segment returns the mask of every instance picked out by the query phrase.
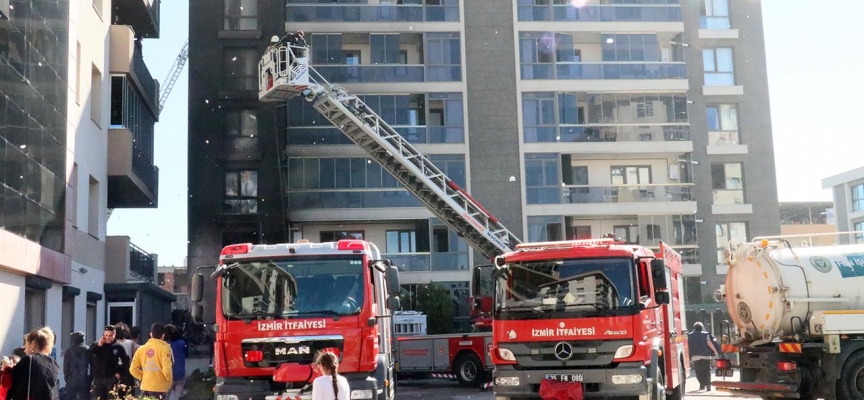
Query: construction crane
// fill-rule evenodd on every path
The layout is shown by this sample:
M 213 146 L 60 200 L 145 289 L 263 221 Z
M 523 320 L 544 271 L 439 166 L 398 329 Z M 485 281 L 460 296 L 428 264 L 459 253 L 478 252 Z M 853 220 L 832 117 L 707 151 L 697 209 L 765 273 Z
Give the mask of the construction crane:
M 188 38 L 174 62 L 168 73 L 168 74 L 163 82 L 165 82 L 162 92 L 159 99 L 159 109 L 160 113 L 164 106 L 188 59 L 188 46 L 189 42 Z

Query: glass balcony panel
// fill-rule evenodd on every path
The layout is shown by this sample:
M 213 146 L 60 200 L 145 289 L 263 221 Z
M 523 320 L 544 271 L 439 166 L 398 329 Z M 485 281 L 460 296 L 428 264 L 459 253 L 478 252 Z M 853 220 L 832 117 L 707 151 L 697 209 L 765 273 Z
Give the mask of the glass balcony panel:
M 719 30 L 724 30 L 731 29 L 730 21 L 728 17 L 710 17 L 702 16 L 700 19 L 700 29 Z
M 708 133 L 709 137 L 709 145 L 735 145 L 739 144 L 739 131 L 729 131 L 725 132 L 721 131 L 713 131 Z
M 423 65 L 354 65 L 350 66 L 342 65 L 319 65 L 314 68 L 327 80 L 336 83 L 356 83 L 405 82 L 424 82 L 425 73 Z
M 685 63 L 648 63 L 628 62 L 612 63 L 614 62 L 592 63 L 556 62 L 556 76 L 547 79 L 678 79 L 686 77 Z
M 591 6 L 577 7 L 568 4 L 560 5 L 520 5 L 517 11 L 519 21 L 551 21 L 574 22 L 682 22 L 681 7 L 677 5 L 669 6 L 622 6 L 618 5 L 612 6 Z
M 426 6 L 410 4 L 396 5 L 340 5 L 336 4 L 318 5 L 304 5 L 286 4 L 286 22 L 421 22 L 425 21 L 438 22 L 459 22 L 459 5 L 430 5 Z
M 564 185 L 562 193 L 563 197 L 563 203 L 570 204 L 613 203 L 648 202 L 669 202 L 692 201 L 692 184 L 656 184 L 652 185 L 624 185 L 604 186 L 582 185 Z
M 392 208 L 423 207 L 421 203 L 407 191 L 401 189 L 386 191 L 341 191 L 337 190 L 323 191 L 291 191 L 287 193 L 288 200 L 287 209 L 292 210 L 330 209 L 349 208 Z
M 401 273 L 403 271 L 418 272 L 431 271 L 430 253 L 388 253 L 382 254 L 384 259 L 389 259 L 394 267 L 395 265 Z
M 707 72 L 704 74 L 705 86 L 734 86 L 735 84 L 734 73 L 709 73 Z
M 467 269 L 469 265 L 468 254 L 466 253 L 459 253 L 453 252 L 443 253 L 433 252 L 431 255 L 431 265 L 433 271 L 450 271 Z
M 526 143 L 538 143 L 561 142 L 569 143 L 576 142 L 633 142 L 656 141 L 690 141 L 690 131 L 688 125 L 653 125 L 637 126 L 563 125 L 558 128 L 552 127 L 527 127 L 523 129 Z
M 713 195 L 713 204 L 718 205 L 727 205 L 744 204 L 744 193 L 743 189 L 737 189 L 725 190 L 719 189 L 721 190 L 714 190 Z

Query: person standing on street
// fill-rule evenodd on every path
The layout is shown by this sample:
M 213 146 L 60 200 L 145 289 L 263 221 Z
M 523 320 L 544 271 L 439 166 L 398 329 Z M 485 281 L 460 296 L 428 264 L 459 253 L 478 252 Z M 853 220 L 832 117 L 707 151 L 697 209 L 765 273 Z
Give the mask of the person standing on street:
M 333 352 L 325 351 L 319 353 L 316 358 L 314 365 L 320 371 L 322 375 L 314 380 L 312 386 L 312 400 L 349 400 L 350 389 L 349 384 L 346 378 L 338 374 L 338 358 Z
M 89 361 L 88 348 L 83 344 L 84 338 L 84 333 L 79 331 L 70 333 L 71 345 L 64 351 L 63 364 L 63 371 L 66 384 L 65 389 L 65 400 L 88 400 L 91 382 L 91 378 L 88 371 L 90 362 Z
M 173 381 L 171 389 L 169 393 L 169 400 L 179 400 L 184 390 L 186 373 L 186 358 L 188 355 L 188 347 L 186 342 L 183 338 L 179 328 L 170 324 L 165 326 L 166 334 L 165 340 L 169 342 L 173 356 Z
M 704 330 L 704 325 L 700 322 L 695 322 L 693 331 L 688 334 L 688 341 L 690 358 L 693 363 L 693 368 L 700 386 L 699 390 L 711 391 L 711 360 L 719 355 L 719 349 L 715 348 L 713 335 Z
M 59 400 L 58 380 L 59 366 L 50 356 L 54 341 L 54 333 L 48 327 L 30 331 L 25 337 L 25 356 L 11 369 L 12 381 L 11 387 L 6 396 L 6 400 L 28 400 L 32 399 L 47 400 Z
M 95 400 L 106 400 L 116 398 L 117 389 L 123 375 L 124 370 L 128 369 L 129 363 L 129 358 L 125 351 L 124 347 L 116 341 L 116 328 L 112 325 L 107 325 L 104 330 L 102 337 L 96 342 L 91 345 L 89 349 L 91 362 L 91 372 L 93 381 L 92 398 Z
M 133 357 L 130 369 L 130 373 L 141 382 L 140 387 L 142 397 L 150 396 L 157 400 L 165 400 L 173 382 L 173 359 L 170 345 L 164 341 L 165 327 L 159 323 L 154 323 L 150 330 L 150 338 L 147 343 L 139 348 Z

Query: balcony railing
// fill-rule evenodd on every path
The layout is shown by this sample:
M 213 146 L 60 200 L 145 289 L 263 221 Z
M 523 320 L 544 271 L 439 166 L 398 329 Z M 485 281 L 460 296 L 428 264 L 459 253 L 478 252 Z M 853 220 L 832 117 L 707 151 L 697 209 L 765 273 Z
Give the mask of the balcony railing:
M 690 141 L 690 125 L 643 125 L 639 126 L 577 125 L 562 125 L 557 127 L 553 126 L 535 126 L 523 127 L 525 143 L 543 143 L 560 142 L 564 143 L 583 142 L 621 142 Z
M 681 9 L 680 5 L 652 5 L 638 6 L 606 5 L 577 7 L 573 5 L 518 5 L 518 20 L 523 22 L 540 21 L 581 22 L 678 22 L 682 21 Z
M 713 204 L 718 205 L 731 205 L 744 204 L 744 193 L 743 189 L 719 189 L 713 191 Z
M 467 270 L 469 267 L 468 253 L 434 253 L 393 253 L 383 254 L 383 258 L 388 259 L 401 271 L 406 272 L 454 271 L 459 270 Z
M 681 79 L 686 77 L 685 63 L 681 62 L 571 62 L 545 63 L 523 63 L 521 65 L 521 78 L 526 80 L 539 79 Z
M 318 65 L 314 68 L 328 81 L 339 83 L 375 83 L 390 82 L 394 83 L 413 82 L 458 82 L 462 80 L 461 73 L 461 66 L 455 65 L 432 66 L 428 65 L 405 65 Z
M 130 273 L 133 275 L 150 282 L 154 282 L 156 267 L 156 256 L 148 253 L 133 244 L 130 243 Z
M 351 189 L 335 190 L 303 191 L 288 191 L 287 196 L 287 209 L 292 210 L 363 208 L 393 208 L 424 207 L 411 193 L 403 189 L 387 190 Z
M 731 28 L 730 20 L 728 16 L 718 17 L 712 17 L 702 16 L 700 19 L 700 29 L 721 30 L 726 30 Z
M 286 4 L 286 22 L 425 22 L 459 22 L 459 5 L 426 5 L 414 4 L 392 5 L 337 5 L 333 4 L 321 5 L 304 5 Z
M 604 186 L 582 185 L 564 185 L 562 192 L 563 204 L 616 203 L 647 202 L 670 202 L 693 201 L 692 192 L 694 184 L 662 184 L 640 185 L 618 185 Z
M 395 124 L 393 127 L 400 135 L 413 144 L 463 143 L 464 143 L 464 126 L 443 127 L 401 126 Z M 305 126 L 301 127 L 288 127 L 288 145 L 319 145 L 323 144 L 336 145 L 353 144 L 341 131 L 333 127 L 319 126 Z
M 132 62 L 133 73 L 137 76 L 140 81 L 147 99 L 152 104 L 158 104 L 158 100 L 159 94 L 155 82 L 144 61 L 140 48 L 136 46 L 133 53 Z M 154 113 L 158 116 L 158 109 Z

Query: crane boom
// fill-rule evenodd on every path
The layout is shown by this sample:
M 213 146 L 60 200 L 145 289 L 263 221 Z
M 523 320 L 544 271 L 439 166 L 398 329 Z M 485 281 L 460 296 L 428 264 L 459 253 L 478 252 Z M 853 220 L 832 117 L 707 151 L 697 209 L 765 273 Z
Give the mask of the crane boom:
M 164 81 L 165 85 L 159 99 L 159 111 L 161 112 L 166 102 L 188 59 L 188 47 L 189 41 L 187 39 Z
M 280 43 L 270 46 L 259 62 L 259 100 L 264 101 L 284 101 L 299 94 L 313 104 L 315 109 L 356 144 L 365 150 L 369 156 L 384 168 L 431 211 L 472 246 L 489 259 L 512 250 L 520 241 L 490 213 L 437 167 L 355 95 L 349 94 L 344 88 L 328 82 L 309 65 L 308 47 Z

